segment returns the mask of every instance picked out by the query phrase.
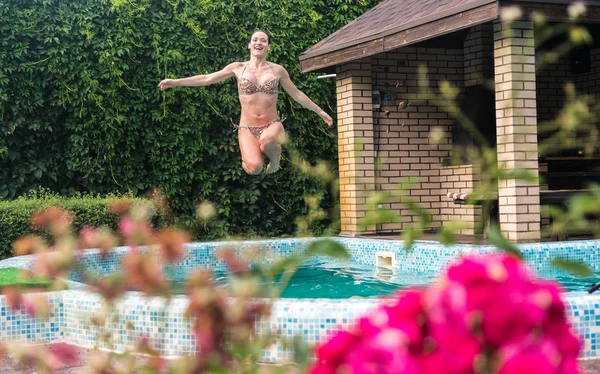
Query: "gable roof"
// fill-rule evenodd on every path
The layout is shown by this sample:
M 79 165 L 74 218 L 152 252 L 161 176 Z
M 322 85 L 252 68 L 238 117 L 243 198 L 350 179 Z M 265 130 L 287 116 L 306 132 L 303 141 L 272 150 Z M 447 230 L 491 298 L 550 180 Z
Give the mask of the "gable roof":
M 300 57 L 301 62 L 319 56 L 359 44 L 371 42 L 378 39 L 434 21 L 485 5 L 497 3 L 497 0 L 385 0 L 342 28 L 327 37 L 303 53 Z M 496 11 L 494 17 L 498 16 Z
M 348 24 L 322 40 L 299 56 L 302 72 L 322 69 L 412 44 L 431 38 L 497 19 L 499 14 L 499 0 L 385 0 Z M 573 0 L 513 0 L 502 2 L 508 4 L 528 4 L 530 9 L 554 4 L 564 6 Z M 599 0 L 588 0 L 583 2 L 593 6 L 599 4 Z

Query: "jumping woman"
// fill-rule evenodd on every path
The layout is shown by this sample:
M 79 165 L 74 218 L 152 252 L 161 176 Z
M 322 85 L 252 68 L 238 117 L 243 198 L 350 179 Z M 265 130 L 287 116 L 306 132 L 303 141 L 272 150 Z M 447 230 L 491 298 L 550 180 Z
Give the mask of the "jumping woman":
M 318 114 L 329 127 L 333 124 L 332 118 L 294 85 L 284 67 L 267 61 L 266 57 L 270 49 L 270 37 L 266 32 L 258 31 L 252 34 L 248 47 L 250 54 L 249 61 L 231 63 L 221 70 L 207 75 L 199 75 L 178 79 L 166 79 L 161 81 L 158 86 L 162 90 L 178 86 L 206 86 L 223 81 L 234 76 L 237 78 L 239 99 L 241 106 L 241 116 L 239 124 L 234 125 L 237 130 L 243 168 L 248 174 L 255 175 L 260 174 L 263 168 L 263 153 L 268 157 L 270 161 L 266 169 L 266 174 L 275 173 L 279 168 L 282 150 L 281 145 L 284 139 L 285 131 L 277 110 L 277 104 L 278 90 L 280 85 L 296 102 Z

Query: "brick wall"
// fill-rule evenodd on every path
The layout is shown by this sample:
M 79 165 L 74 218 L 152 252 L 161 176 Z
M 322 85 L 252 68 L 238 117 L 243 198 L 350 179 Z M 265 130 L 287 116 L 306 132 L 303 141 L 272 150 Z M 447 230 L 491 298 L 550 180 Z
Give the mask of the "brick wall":
M 422 207 L 433 215 L 433 228 L 439 228 L 448 215 L 449 199 L 442 195 L 442 186 L 466 183 L 459 175 L 441 175 L 441 161 L 450 157 L 451 147 L 450 129 L 454 122 L 442 109 L 438 108 L 432 100 L 422 100 L 418 83 L 418 70 L 420 65 L 426 66 L 432 87 L 437 91 L 438 82 L 446 78 L 461 88 L 464 82 L 463 51 L 459 49 L 443 49 L 408 47 L 388 53 L 376 55 L 372 60 L 373 73 L 372 77 L 373 87 L 381 91 L 393 91 L 396 95 L 396 104 L 405 99 L 411 104 L 404 110 L 399 109 L 397 105 L 383 106 L 374 112 L 376 154 L 380 161 L 376 174 L 376 189 L 383 191 L 397 191 L 401 182 L 410 177 L 417 181 L 405 192 Z M 385 207 L 399 212 L 401 218 L 399 222 L 384 223 L 378 227 L 378 232 L 395 232 L 405 229 L 407 224 L 416 222 L 419 218 L 405 208 L 398 198 L 393 198 Z M 437 134 L 436 139 L 432 139 L 432 134 Z
M 484 85 L 493 81 L 494 74 L 493 55 L 493 25 L 489 22 L 471 28 L 466 36 L 463 49 L 464 57 L 464 87 L 479 85 Z M 442 167 L 441 174 L 442 183 L 441 188 L 442 197 L 448 192 L 459 192 L 466 193 L 474 191 L 480 183 L 480 167 L 470 164 L 447 167 Z M 459 233 L 469 235 L 476 234 L 476 223 L 482 219 L 482 209 L 478 206 L 455 205 L 446 201 L 446 205 L 442 210 L 442 222 L 457 220 L 468 224 L 468 228 L 462 229 Z
M 366 213 L 366 199 L 375 188 L 374 181 L 374 161 L 373 124 L 371 74 L 371 64 L 369 58 L 356 62 L 337 67 L 336 89 L 337 93 L 339 181 L 340 185 L 341 235 L 353 235 L 360 231 L 359 221 Z M 375 228 L 367 228 L 368 231 Z
M 590 57 L 591 69 L 590 73 L 584 74 L 577 74 L 574 80 L 578 90 L 584 93 L 596 96 L 596 95 L 600 94 L 600 48 L 595 48 L 591 50 Z
M 471 228 L 461 231 L 466 234 L 473 234 L 474 223 L 481 218 L 481 209 L 477 207 L 456 205 L 446 196 L 447 192 L 472 192 L 479 179 L 478 167 L 469 164 L 449 167 L 442 166 L 443 161 L 452 157 L 451 130 L 456 121 L 434 102 L 440 95 L 432 100 L 423 100 L 418 83 L 418 71 L 421 64 L 426 67 L 432 89 L 437 93 L 440 80 L 448 80 L 462 91 L 458 99 L 459 106 L 465 84 L 483 84 L 486 80 L 493 79 L 493 27 L 490 23 L 473 27 L 469 32 L 461 49 L 451 49 L 408 47 L 377 55 L 359 63 L 347 64 L 338 69 L 337 76 L 340 159 L 340 185 L 342 197 L 342 233 L 352 231 L 366 211 L 365 198 L 369 193 L 364 189 L 373 183 L 373 191 L 389 191 L 390 201 L 381 207 L 394 210 L 400 214 L 400 221 L 384 223 L 369 229 L 381 233 L 402 231 L 417 221 L 418 217 L 406 209 L 398 197 L 392 197 L 407 178 L 413 178 L 416 182 L 406 192 L 434 217 L 431 228 L 440 228 L 445 221 L 454 220 L 471 223 Z M 371 107 L 371 90 L 390 91 L 396 94 L 395 104 L 375 109 Z M 374 151 L 365 157 L 356 156 L 357 146 L 359 151 Z M 397 106 L 400 101 L 407 101 L 409 105 L 404 111 Z M 349 124 L 353 115 L 357 123 Z M 367 117 L 370 111 L 372 115 L 371 123 Z M 370 77 L 364 76 L 369 71 Z
M 467 87 L 488 83 L 491 78 L 492 81 L 494 76 L 493 53 L 493 25 L 490 23 L 485 23 L 471 28 L 464 41 L 464 85 Z
M 545 65 L 537 71 L 536 77 L 537 99 L 537 108 L 538 120 L 540 123 L 555 119 L 560 109 L 564 106 L 565 95 L 564 90 L 566 82 L 573 82 L 573 76 L 571 73 L 571 63 L 569 57 L 562 57 L 555 63 Z
M 538 121 L 541 126 L 545 122 L 555 120 L 565 101 L 565 84 L 568 82 L 573 82 L 573 77 L 570 60 L 567 56 L 563 56 L 554 63 L 542 66 L 536 73 L 536 102 Z M 548 163 L 544 161 L 539 162 L 540 184 L 540 190 L 548 190 L 547 177 Z M 542 213 L 541 220 L 541 228 L 544 229 L 550 225 L 550 219 Z M 538 129 L 538 141 L 541 145 L 548 136 L 540 129 Z

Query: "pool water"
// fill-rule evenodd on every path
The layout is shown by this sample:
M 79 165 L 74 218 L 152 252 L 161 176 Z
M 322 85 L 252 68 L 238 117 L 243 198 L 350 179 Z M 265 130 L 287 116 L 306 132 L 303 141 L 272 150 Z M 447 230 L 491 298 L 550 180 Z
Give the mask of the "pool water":
M 282 298 L 324 298 L 339 299 L 355 297 L 372 297 L 390 295 L 399 290 L 405 288 L 430 284 L 435 279 L 436 273 L 410 274 L 402 274 L 386 268 L 379 268 L 352 263 L 335 263 L 329 262 L 318 262 L 298 267 L 296 271 L 281 294 Z M 215 284 L 226 287 L 228 281 L 228 274 L 223 271 L 216 271 L 214 275 Z M 267 292 L 272 287 L 282 288 L 280 281 L 273 283 L 265 280 L 263 289 Z M 174 292 L 185 293 L 185 282 L 173 282 Z
M 578 278 L 571 275 L 556 275 L 551 278 L 557 281 L 568 291 L 587 291 L 594 284 L 600 281 L 600 275 L 596 274 L 596 275 L 592 277 L 582 278 Z M 549 278 L 542 275 L 540 276 L 543 278 Z M 595 292 L 600 294 L 600 290 Z
M 315 262 L 299 267 L 281 294 L 282 298 L 322 298 L 339 299 L 355 297 L 379 297 L 390 295 L 399 290 L 416 286 L 425 286 L 435 281 L 437 274 L 433 272 L 410 273 L 352 263 L 326 261 L 328 262 Z M 540 278 L 557 280 L 568 291 L 587 291 L 589 287 L 600 280 L 600 275 L 586 278 L 579 278 L 566 274 L 554 275 L 539 274 Z M 215 271 L 214 280 L 218 286 L 227 287 L 229 280 L 229 274 L 224 271 Z M 267 296 L 273 287 L 279 289 L 283 286 L 280 281 L 270 282 L 265 279 L 262 288 Z M 173 281 L 173 292 L 181 294 L 185 293 L 185 281 Z

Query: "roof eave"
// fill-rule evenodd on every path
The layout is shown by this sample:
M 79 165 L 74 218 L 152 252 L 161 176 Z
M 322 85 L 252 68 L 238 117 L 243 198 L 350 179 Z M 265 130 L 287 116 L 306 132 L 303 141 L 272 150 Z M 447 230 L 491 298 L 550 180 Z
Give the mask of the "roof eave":
M 449 14 L 442 17 L 438 14 L 433 19 L 426 23 L 421 20 L 418 24 L 407 27 L 405 24 L 399 32 L 398 28 L 374 38 L 368 38 L 364 41 L 359 40 L 344 46 L 339 46 L 328 51 L 300 56 L 300 66 L 302 72 L 309 72 L 352 61 L 413 44 L 429 39 L 497 19 L 499 13 L 498 0 L 486 0 L 482 5 L 457 13 L 455 9 Z
M 412 28 L 448 17 L 457 14 L 468 11 L 472 9 L 492 3 L 498 3 L 499 0 L 479 0 L 476 4 L 470 3 L 460 5 L 442 12 L 438 12 L 415 21 L 403 24 L 381 32 L 365 37 L 352 40 L 352 41 L 329 47 L 322 48 L 318 48 L 314 50 L 310 49 L 304 52 L 300 55 L 299 59 L 302 60 L 322 55 L 349 47 L 386 37 Z M 365 13 L 362 17 L 368 13 Z

